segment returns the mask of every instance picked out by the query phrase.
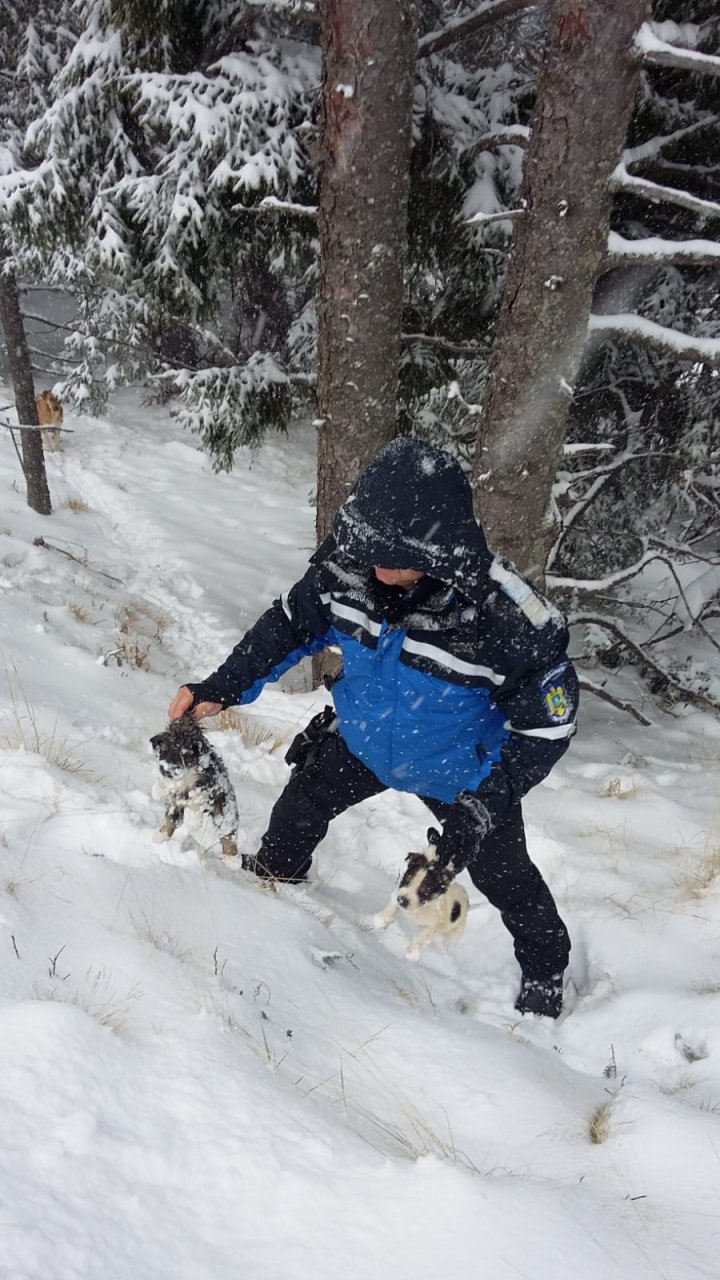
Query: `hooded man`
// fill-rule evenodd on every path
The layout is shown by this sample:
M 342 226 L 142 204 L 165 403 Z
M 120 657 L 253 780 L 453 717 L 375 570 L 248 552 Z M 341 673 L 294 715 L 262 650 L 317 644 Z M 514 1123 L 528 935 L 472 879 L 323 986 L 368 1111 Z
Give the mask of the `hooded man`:
M 441 893 L 466 866 L 475 885 L 498 910 L 512 937 L 523 980 L 515 1007 L 521 1012 L 557 1017 L 562 1007 L 563 977 L 570 951 L 569 937 L 547 885 L 528 855 L 521 806 L 522 795 L 542 780 L 565 751 L 575 730 L 578 683 L 566 651 L 568 636 L 564 620 L 509 563 L 492 556 L 473 513 L 471 486 L 451 455 L 413 440 L 397 439 L 382 450 L 361 474 L 352 494 L 336 514 L 332 535 L 312 558 L 306 575 L 267 610 L 213 675 L 181 688 L 169 708 L 172 720 L 192 707 L 198 718 L 253 701 L 265 685 L 303 658 L 331 644 L 342 650 L 342 672 L 331 688 L 334 706 L 314 718 L 293 743 L 286 758 L 294 770 L 274 809 L 256 856 L 244 862 L 256 875 L 294 882 L 304 879 L 332 817 L 389 787 L 419 795 L 442 826 L 436 858 L 422 888 L 426 899 Z

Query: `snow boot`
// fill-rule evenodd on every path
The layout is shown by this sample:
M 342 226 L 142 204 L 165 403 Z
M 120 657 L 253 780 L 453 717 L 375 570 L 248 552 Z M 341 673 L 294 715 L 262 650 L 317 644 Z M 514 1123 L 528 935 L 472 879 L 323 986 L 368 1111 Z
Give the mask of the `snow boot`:
M 529 978 L 523 975 L 520 992 L 515 1003 L 515 1008 L 522 1014 L 533 1014 L 556 1019 L 562 1011 L 563 997 L 563 974 L 559 973 L 545 978 Z

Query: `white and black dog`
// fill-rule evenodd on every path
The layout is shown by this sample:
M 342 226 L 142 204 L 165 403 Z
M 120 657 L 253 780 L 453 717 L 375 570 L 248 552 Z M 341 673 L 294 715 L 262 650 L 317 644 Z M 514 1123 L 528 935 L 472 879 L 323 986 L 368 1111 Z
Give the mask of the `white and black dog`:
M 423 852 L 407 854 L 405 870 L 385 909 L 374 918 L 375 927 L 383 930 L 393 923 L 401 910 L 414 923 L 420 926 L 420 930 L 405 950 L 408 958 L 417 959 L 424 948 L 432 941 L 439 941 L 446 947 L 460 938 L 465 928 L 469 906 L 467 891 L 454 882 L 448 871 L 446 888 L 439 894 L 429 898 L 423 894 L 423 884 L 437 858 L 437 848 L 431 842 Z
M 208 815 L 219 837 L 222 856 L 236 858 L 239 817 L 236 795 L 224 762 L 208 741 L 200 725 L 190 712 L 169 724 L 168 728 L 150 739 L 158 770 L 153 796 L 165 803 L 165 820 L 154 838 L 160 842 L 169 840 L 184 820 L 187 810 Z

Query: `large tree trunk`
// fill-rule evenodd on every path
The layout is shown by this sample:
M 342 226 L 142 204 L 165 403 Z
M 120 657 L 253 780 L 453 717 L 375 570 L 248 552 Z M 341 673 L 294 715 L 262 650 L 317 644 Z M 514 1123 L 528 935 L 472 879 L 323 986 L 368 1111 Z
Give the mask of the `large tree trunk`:
M 363 466 L 396 434 L 396 410 L 406 236 L 412 103 L 417 43 L 416 0 L 322 0 L 323 82 L 323 114 L 321 138 L 320 232 L 321 258 L 318 298 L 319 348 L 318 393 L 319 416 L 317 533 L 319 542 L 328 534 L 334 513 L 343 502 Z
M 522 192 L 526 213 L 516 222 L 516 236 L 508 270 L 479 436 L 473 481 L 477 511 L 491 544 L 539 581 L 554 532 L 550 492 L 561 460 L 567 416 L 586 334 L 594 286 L 607 241 L 611 201 L 609 179 L 622 151 L 638 82 L 640 60 L 632 54 L 632 41 L 648 10 L 648 0 L 553 0 L 548 39 L 539 84 Z
M 17 282 L 14 276 L 0 274 L 0 320 L 5 334 L 10 372 L 12 377 L 21 438 L 22 463 L 26 484 L 28 505 L 41 514 L 48 515 L 52 510 L 46 472 L 41 432 L 37 430 L 22 430 L 22 423 L 37 428 L 38 418 L 34 392 L 31 361 L 20 303 Z

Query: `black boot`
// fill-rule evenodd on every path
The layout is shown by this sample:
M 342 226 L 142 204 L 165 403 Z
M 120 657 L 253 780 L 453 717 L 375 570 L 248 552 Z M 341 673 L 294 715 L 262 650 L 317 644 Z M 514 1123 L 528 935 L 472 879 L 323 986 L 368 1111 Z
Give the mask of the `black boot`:
M 515 1008 L 522 1014 L 532 1014 L 549 1017 L 555 1019 L 561 1013 L 563 1001 L 563 973 L 539 979 L 530 978 L 523 976 L 520 992 L 515 1003 Z
M 288 872 L 280 873 L 274 872 L 264 859 L 260 851 L 256 856 L 243 855 L 242 862 L 243 870 L 251 872 L 259 879 L 284 883 L 296 884 L 304 882 L 307 878 L 306 873 L 292 874 Z

